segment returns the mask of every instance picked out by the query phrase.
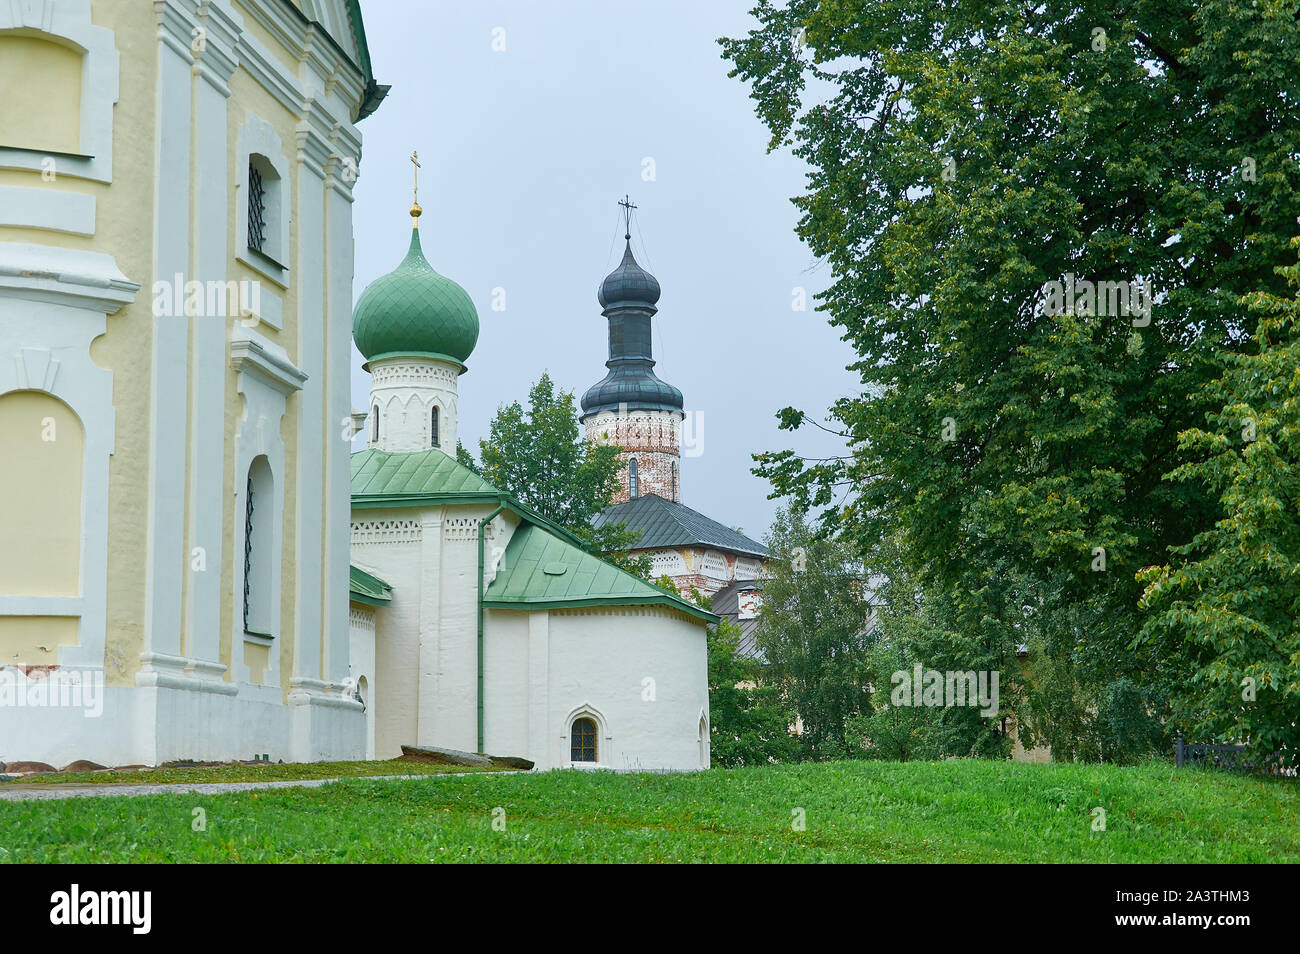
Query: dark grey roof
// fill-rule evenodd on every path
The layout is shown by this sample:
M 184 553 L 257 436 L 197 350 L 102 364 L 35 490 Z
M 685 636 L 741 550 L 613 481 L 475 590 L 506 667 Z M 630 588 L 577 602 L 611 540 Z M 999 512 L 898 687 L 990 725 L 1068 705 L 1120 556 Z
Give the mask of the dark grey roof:
M 762 660 L 764 657 L 756 642 L 758 618 L 739 619 L 739 594 L 744 591 L 762 591 L 761 581 L 738 581 L 729 584 L 716 592 L 712 599 L 712 610 L 716 615 L 726 617 L 740 628 L 741 632 L 736 651 L 737 656 L 755 658 Z
M 634 359 L 612 359 L 607 363 L 608 371 L 605 377 L 587 390 L 581 399 L 582 419 L 606 410 L 623 412 L 648 409 L 683 412 L 684 398 L 680 390 L 657 377 L 653 370 L 654 362 Z M 647 334 L 649 320 L 645 319 Z
M 651 493 L 608 508 L 593 520 L 594 526 L 622 523 L 641 535 L 632 548 L 637 549 L 689 546 L 705 546 L 740 554 L 767 557 L 767 547 L 690 508 Z
M 660 286 L 656 279 L 637 264 L 628 242 L 622 262 L 603 282 L 598 293 L 603 315 L 608 319 L 609 358 L 605 377 L 586 391 L 580 401 L 583 419 L 603 411 L 662 410 L 680 413 L 684 408 L 683 396 L 680 390 L 657 377 L 654 371 L 652 318 L 658 312 L 654 304 L 660 296 Z
M 625 252 L 619 266 L 604 279 L 598 291 L 598 301 L 604 309 L 619 303 L 633 303 L 653 306 L 659 299 L 661 292 L 660 286 L 656 278 L 637 263 L 630 247 L 630 236 L 628 236 Z

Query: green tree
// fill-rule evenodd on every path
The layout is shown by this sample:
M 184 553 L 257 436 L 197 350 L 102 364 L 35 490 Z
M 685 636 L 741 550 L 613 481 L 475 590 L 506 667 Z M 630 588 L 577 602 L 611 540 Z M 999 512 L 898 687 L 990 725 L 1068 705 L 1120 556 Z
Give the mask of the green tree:
M 1024 581 L 996 566 L 964 585 L 926 592 L 919 576 L 909 568 L 896 542 L 889 539 L 873 558 L 873 644 L 868 655 L 872 690 L 871 715 L 854 720 L 853 733 L 867 757 L 896 759 L 1006 755 L 1010 748 L 1009 726 L 1021 701 L 1021 667 L 1016 653 L 1032 621 Z M 891 703 L 896 673 L 912 674 L 918 664 L 924 671 L 998 673 L 998 709 L 996 715 L 985 715 L 979 706 L 895 706 Z
M 790 732 L 795 716 L 782 701 L 779 689 L 768 682 L 762 661 L 736 655 L 741 628 L 724 618 L 721 623 L 708 629 L 708 664 L 712 763 L 719 767 L 735 767 L 793 761 L 799 754 L 799 744 Z
M 757 643 L 767 662 L 767 675 L 802 722 L 800 741 L 808 757 L 816 759 L 841 757 L 849 751 L 846 733 L 850 719 L 870 710 L 870 690 L 866 651 L 871 641 L 868 629 L 870 606 L 864 595 L 864 574 L 847 545 L 831 536 L 813 533 L 800 515 L 787 509 L 779 511 L 767 538 L 769 553 L 763 600 L 758 619 Z
M 890 536 L 899 539 L 927 594 L 974 587 L 995 566 L 1024 578 L 1050 611 L 1085 605 L 1095 621 L 1072 651 L 1084 676 L 1103 671 L 1161 696 L 1181 669 L 1170 645 L 1133 644 L 1142 623 L 1135 572 L 1210 525 L 1214 503 L 1201 485 L 1163 479 L 1178 462 L 1177 436 L 1213 409 L 1203 385 L 1217 374 L 1222 354 L 1247 350 L 1256 318 L 1239 300 L 1248 291 L 1274 292 L 1300 202 L 1300 25 L 1294 4 L 1221 0 L 1021 4 L 992 0 L 760 0 L 751 33 L 719 41 L 772 133 L 772 149 L 789 144 L 810 166 L 808 191 L 797 197 L 798 232 L 833 275 L 819 305 L 856 351 L 862 389 L 835 402 L 829 416 L 852 450 L 840 459 L 808 462 L 788 450 L 759 455 L 756 471 L 799 508 L 812 508 L 865 555 Z M 1155 293 L 1150 318 L 1109 307 L 1049 308 L 1047 283 L 1068 278 L 1135 283 Z M 781 413 L 782 427 L 795 430 L 809 418 L 790 407 Z
M 914 656 L 902 643 L 883 638 L 868 650 L 866 660 L 873 689 L 871 712 L 849 717 L 846 735 L 851 752 L 864 758 L 902 762 L 906 761 L 937 759 L 945 756 L 941 728 L 942 710 L 923 706 L 893 706 L 890 701 L 893 673 L 912 671 Z
M 1149 640 L 1173 645 L 1193 663 L 1192 677 L 1179 688 L 1180 720 L 1188 733 L 1198 738 L 1250 743 L 1265 757 L 1284 748 L 1293 761 L 1300 744 L 1300 492 L 1300 293 L 1287 299 L 1264 291 L 1247 296 L 1248 303 L 1260 316 L 1251 353 L 1227 355 L 1225 373 L 1208 388 L 1220 409 L 1206 416 L 1210 427 L 1188 429 L 1178 437 L 1188 459 L 1170 475 L 1176 480 L 1201 483 L 1217 498 L 1219 509 L 1215 522 L 1184 545 L 1174 547 L 1172 563 L 1142 571 L 1145 603 L 1156 611 L 1143 635 Z M 1300 264 L 1277 269 L 1300 290 Z
M 1160 751 L 1172 751 L 1161 719 L 1169 712 L 1163 677 L 1140 684 L 1122 674 L 1110 661 L 1117 640 L 1093 638 L 1095 633 L 1104 631 L 1107 625 L 1096 607 L 1086 604 L 1060 605 L 1054 600 L 1045 604 L 1025 628 L 1026 659 L 1020 670 L 1021 693 L 1016 715 L 1021 728 L 1020 740 L 1027 749 L 1037 745 L 1050 746 L 1053 761 L 1107 761 L 1132 764 Z M 1181 661 L 1172 656 L 1167 666 L 1172 670 L 1181 666 Z
M 457 459 L 494 485 L 587 542 L 591 551 L 647 580 L 650 576 L 650 556 L 628 552 L 640 535 L 621 524 L 592 527 L 592 519 L 608 507 L 617 488 L 620 463 L 617 446 L 589 443 L 580 436 L 574 394 L 557 388 L 546 372 L 530 389 L 527 411 L 518 401 L 499 407 L 490 427 L 489 438 L 480 441 L 480 459 L 476 462 L 468 450 L 458 444 Z
M 719 624 L 707 626 L 707 656 L 710 714 L 710 752 L 712 766 L 727 768 L 795 761 L 799 754 L 799 744 L 791 733 L 795 715 L 784 703 L 779 689 L 769 682 L 764 664 L 760 659 L 736 654 L 742 629 L 725 617 Z M 681 594 L 672 579 L 665 574 L 651 581 L 666 592 L 681 595 L 705 609 L 712 610 L 712 597 L 704 596 L 693 585 L 686 594 Z

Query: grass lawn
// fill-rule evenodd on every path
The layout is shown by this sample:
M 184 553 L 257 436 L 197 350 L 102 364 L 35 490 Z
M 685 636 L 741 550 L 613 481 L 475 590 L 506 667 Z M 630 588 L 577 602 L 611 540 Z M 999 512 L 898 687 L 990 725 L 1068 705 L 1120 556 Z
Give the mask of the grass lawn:
M 392 775 L 415 775 L 498 771 L 491 769 L 412 761 L 399 758 L 385 761 L 357 761 L 304 763 L 222 764 L 121 771 L 73 772 L 46 773 L 14 777 L 7 781 L 0 781 L 0 792 L 7 785 L 31 786 L 143 784 L 237 782 L 270 781 Z
M 813 861 L 1220 862 L 1300 862 L 1300 786 L 1294 780 L 1246 778 L 1156 764 L 1136 768 L 964 761 L 929 763 L 842 762 L 672 775 L 618 775 L 577 771 L 388 781 L 356 779 L 322 787 L 231 794 L 84 798 L 0 804 L 0 860 L 13 862 L 192 861 L 424 862 L 428 861 L 807 862 Z M 194 807 L 206 811 L 206 831 L 191 831 Z M 1105 808 L 1106 831 L 1093 831 L 1093 808 Z M 806 830 L 793 830 L 800 809 Z

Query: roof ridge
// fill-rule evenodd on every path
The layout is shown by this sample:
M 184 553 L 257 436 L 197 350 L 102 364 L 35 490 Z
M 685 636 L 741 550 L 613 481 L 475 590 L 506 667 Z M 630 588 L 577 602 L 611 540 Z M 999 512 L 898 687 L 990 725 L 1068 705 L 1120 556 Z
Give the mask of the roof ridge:
M 574 568 L 580 571 L 583 562 L 590 561 L 605 570 L 613 570 L 617 579 L 624 579 L 632 584 L 632 592 L 624 594 L 565 596 L 550 599 L 534 597 L 530 599 L 523 595 L 513 599 L 507 599 L 499 593 L 494 597 L 488 596 L 495 587 L 499 592 L 507 587 L 509 577 L 498 574 L 488 586 L 484 595 L 485 605 L 512 602 L 524 603 L 585 604 L 634 605 L 646 603 L 659 603 L 708 621 L 716 620 L 716 614 L 697 606 L 678 594 L 667 591 L 639 577 L 602 556 L 592 553 L 583 546 L 554 533 L 546 526 L 526 520 L 524 525 L 513 534 L 507 548 L 528 546 L 532 532 L 543 534 L 547 539 L 542 545 L 552 542 L 572 552 L 578 561 Z M 518 572 L 522 565 L 517 558 L 504 571 L 505 575 Z M 530 583 L 541 565 L 540 561 L 529 570 Z
M 611 523 L 625 523 L 629 529 L 639 532 L 642 538 L 632 547 L 650 549 L 664 546 L 703 545 L 764 558 L 768 551 L 764 544 L 689 506 L 654 493 L 648 493 L 609 507 L 594 519 L 595 526 Z

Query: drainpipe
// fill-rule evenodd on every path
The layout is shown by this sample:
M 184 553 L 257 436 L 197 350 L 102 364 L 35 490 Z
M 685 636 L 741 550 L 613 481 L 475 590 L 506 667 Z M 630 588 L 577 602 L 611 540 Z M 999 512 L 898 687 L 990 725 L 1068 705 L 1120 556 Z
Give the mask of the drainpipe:
M 484 592 L 484 551 L 485 531 L 488 524 L 505 509 L 505 503 L 503 501 L 480 522 L 477 531 L 477 722 L 477 750 L 481 755 L 484 751 L 484 608 L 483 604 Z

